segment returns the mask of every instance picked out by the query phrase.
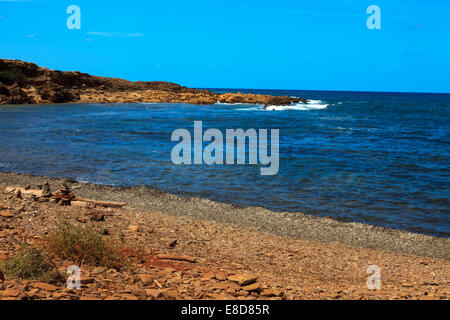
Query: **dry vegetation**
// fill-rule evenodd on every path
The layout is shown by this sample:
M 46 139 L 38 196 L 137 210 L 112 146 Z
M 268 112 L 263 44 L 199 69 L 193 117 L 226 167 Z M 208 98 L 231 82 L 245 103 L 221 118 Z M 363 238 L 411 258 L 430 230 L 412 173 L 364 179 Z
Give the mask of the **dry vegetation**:
M 51 259 L 48 255 L 38 248 L 24 245 L 20 250 L 6 260 L 1 266 L 1 268 L 6 275 L 28 280 L 37 280 L 52 283 L 57 283 L 63 281 L 63 275 L 59 272 Z
M 90 228 L 85 228 L 66 222 L 62 222 L 57 227 L 50 235 L 46 237 L 45 242 L 48 250 L 63 259 L 67 259 L 75 262 L 80 265 L 87 264 L 94 266 L 100 266 L 119 270 L 126 265 L 126 259 L 117 246 L 112 245 L 106 242 L 100 233 Z

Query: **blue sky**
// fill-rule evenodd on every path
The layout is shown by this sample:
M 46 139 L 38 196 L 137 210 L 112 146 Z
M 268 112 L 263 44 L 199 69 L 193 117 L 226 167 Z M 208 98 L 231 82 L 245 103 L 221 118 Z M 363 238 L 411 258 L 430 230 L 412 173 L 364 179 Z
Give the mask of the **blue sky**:
M 292 0 L 236 0 L 148 1 L 20 0 L 0 0 L 0 57 L 30 61 L 53 69 L 82 71 L 97 75 L 118 77 L 133 80 L 153 80 L 170 81 L 193 87 L 375 91 L 450 92 L 450 0 L 371 0 L 333 0 L 314 1 Z M 66 27 L 67 7 L 74 4 L 81 8 L 81 30 L 70 30 Z M 369 30 L 366 25 L 368 5 L 379 5 L 381 12 L 381 30 Z

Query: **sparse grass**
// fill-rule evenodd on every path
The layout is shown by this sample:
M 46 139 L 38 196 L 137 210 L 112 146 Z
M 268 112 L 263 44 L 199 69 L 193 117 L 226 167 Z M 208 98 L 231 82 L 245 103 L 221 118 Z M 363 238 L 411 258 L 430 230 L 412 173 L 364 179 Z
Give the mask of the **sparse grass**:
M 59 272 L 54 264 L 49 257 L 44 254 L 40 249 L 28 246 L 23 246 L 20 250 L 6 260 L 2 265 L 2 270 L 6 275 L 22 279 L 33 280 L 37 280 L 50 283 L 56 283 L 61 281 L 64 279 L 63 275 Z
M 126 265 L 126 258 L 119 252 L 118 248 L 106 242 L 103 236 L 95 230 L 89 228 L 85 228 L 65 222 L 58 225 L 55 231 L 50 234 L 46 240 L 47 246 L 49 250 L 61 258 L 71 260 L 79 264 L 85 263 L 94 266 L 102 266 L 119 270 Z

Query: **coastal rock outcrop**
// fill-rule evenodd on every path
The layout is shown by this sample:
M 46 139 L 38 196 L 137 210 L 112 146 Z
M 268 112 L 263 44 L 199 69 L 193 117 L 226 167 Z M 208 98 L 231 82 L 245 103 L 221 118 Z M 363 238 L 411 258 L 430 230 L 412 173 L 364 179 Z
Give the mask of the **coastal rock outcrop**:
M 70 102 L 91 103 L 153 102 L 184 103 L 203 105 L 218 103 L 242 103 L 272 105 L 288 105 L 292 103 L 306 102 L 306 100 L 287 96 L 275 96 L 246 93 L 232 93 L 218 94 L 206 89 L 198 89 L 188 88 L 175 83 L 158 81 L 141 81 L 133 82 L 123 79 L 94 76 L 76 71 L 61 71 L 42 68 L 33 63 L 16 60 L 0 59 L 0 104 L 66 103 Z
M 268 95 L 254 94 L 250 93 L 246 94 L 238 92 L 239 93 L 227 93 L 219 95 L 218 102 L 223 103 L 244 103 L 253 104 L 276 105 L 288 105 L 292 103 L 300 103 L 298 102 L 306 103 L 307 101 L 306 99 L 290 97 L 291 96 L 272 96 Z
M 75 91 L 66 89 L 61 85 L 55 83 L 49 82 L 45 82 L 42 86 L 38 87 L 38 93 L 42 99 L 54 103 L 61 103 L 74 101 L 78 101 L 80 98 L 79 94 Z
M 10 93 L 6 96 L 9 97 L 8 103 L 13 104 L 29 104 L 34 103 L 33 99 L 16 83 L 14 84 L 8 88 L 9 92 Z M 3 100 L 5 99 L 0 99 Z

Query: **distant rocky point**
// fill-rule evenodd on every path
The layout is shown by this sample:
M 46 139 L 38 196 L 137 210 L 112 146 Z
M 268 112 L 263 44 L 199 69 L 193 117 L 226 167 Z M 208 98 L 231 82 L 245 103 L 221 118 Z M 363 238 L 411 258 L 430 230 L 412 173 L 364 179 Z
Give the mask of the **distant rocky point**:
M 151 81 L 145 82 L 141 81 L 133 82 L 122 79 L 94 76 L 76 71 L 61 71 L 42 68 L 33 63 L 16 60 L 0 59 L 0 104 L 38 104 L 61 103 L 121 103 L 144 102 L 184 103 L 195 104 L 234 103 L 244 103 L 268 105 L 288 105 L 301 102 L 306 103 L 306 99 L 294 98 L 287 96 L 277 96 L 234 93 L 217 94 L 210 91 L 188 88 L 174 83 L 158 81 Z

